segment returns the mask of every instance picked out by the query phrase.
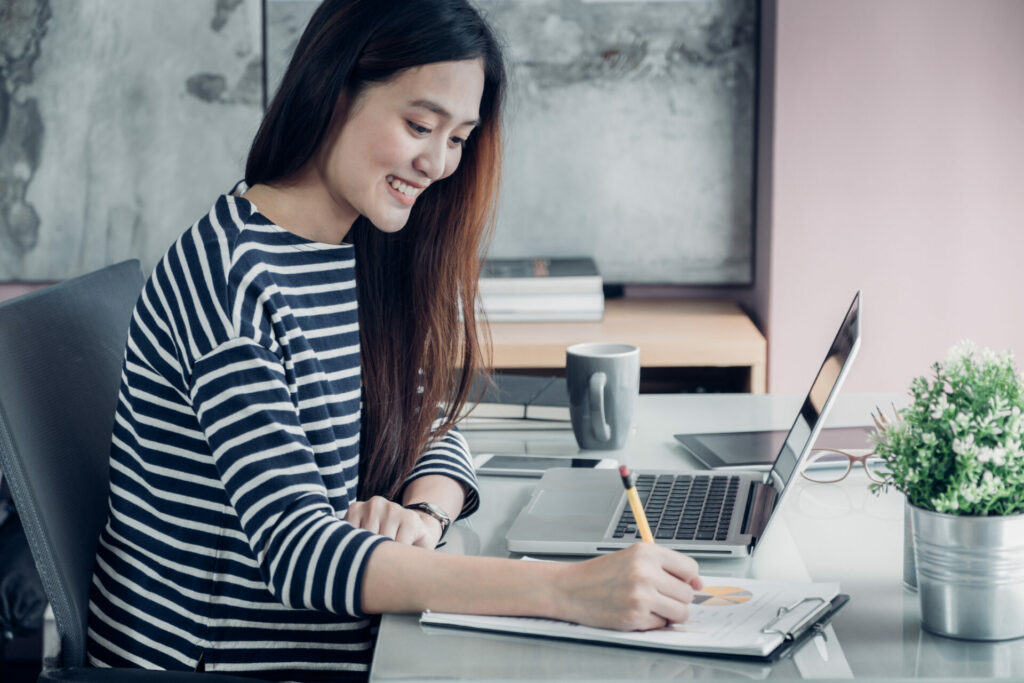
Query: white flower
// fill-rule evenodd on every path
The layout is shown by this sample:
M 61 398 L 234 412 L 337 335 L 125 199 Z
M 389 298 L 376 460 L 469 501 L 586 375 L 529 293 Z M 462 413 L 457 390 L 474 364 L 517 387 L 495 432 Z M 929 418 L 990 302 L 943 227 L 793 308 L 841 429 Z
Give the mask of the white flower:
M 964 339 L 951 347 L 948 351 L 945 358 L 945 364 L 952 365 L 959 363 L 966 357 L 973 356 L 976 350 L 976 345 L 970 340 Z
M 968 503 L 976 503 L 980 498 L 980 492 L 977 484 L 965 482 L 959 488 L 960 495 L 961 499 Z
M 1023 463 L 1024 465 L 1024 451 L 1020 442 L 1015 440 L 1009 440 L 1006 444 L 1005 448 L 1007 463 L 1020 470 Z
M 980 495 L 990 497 L 998 494 L 1001 490 L 1003 486 L 1003 482 L 1001 478 L 995 475 L 991 471 L 987 470 L 982 474 L 982 484 L 978 487 Z
M 953 450 L 956 454 L 965 456 L 974 454 L 977 449 L 975 447 L 973 434 L 968 434 L 963 438 L 955 438 L 953 441 Z M 977 456 L 980 460 L 980 455 Z

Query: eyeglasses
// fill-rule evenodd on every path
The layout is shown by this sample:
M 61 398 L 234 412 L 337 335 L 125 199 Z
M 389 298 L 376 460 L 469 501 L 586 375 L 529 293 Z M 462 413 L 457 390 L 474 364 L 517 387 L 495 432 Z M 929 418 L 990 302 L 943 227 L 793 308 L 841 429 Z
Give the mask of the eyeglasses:
M 833 483 L 845 479 L 850 473 L 856 463 L 862 465 L 869 479 L 877 483 L 884 483 L 883 479 L 868 466 L 867 460 L 874 454 L 869 452 L 862 455 L 855 455 L 839 449 L 820 449 L 812 452 L 807 464 L 801 474 L 805 479 L 817 483 Z
M 893 496 L 880 496 L 870 491 L 869 487 L 844 485 L 836 486 L 809 486 L 800 487 L 793 495 L 793 500 L 788 502 L 797 513 L 803 517 L 820 521 L 826 521 L 856 515 L 878 520 L 883 520 L 888 524 L 900 524 L 904 516 L 902 501 L 898 504 L 894 503 Z

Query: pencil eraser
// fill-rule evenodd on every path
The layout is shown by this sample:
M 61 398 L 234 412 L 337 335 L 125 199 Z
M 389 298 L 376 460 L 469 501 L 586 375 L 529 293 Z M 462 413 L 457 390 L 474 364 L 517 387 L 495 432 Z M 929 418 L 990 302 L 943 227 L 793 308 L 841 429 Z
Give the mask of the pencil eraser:
M 627 466 L 622 464 L 619 468 L 620 475 L 624 478 L 629 477 L 630 474 Z

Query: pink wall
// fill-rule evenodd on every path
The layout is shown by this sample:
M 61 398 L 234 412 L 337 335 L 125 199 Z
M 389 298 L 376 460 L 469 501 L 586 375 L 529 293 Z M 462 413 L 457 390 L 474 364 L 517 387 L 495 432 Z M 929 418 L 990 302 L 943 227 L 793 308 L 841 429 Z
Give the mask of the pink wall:
M 1018 302 L 1024 294 L 1024 31 L 1024 1 L 1009 0 L 776 0 L 772 165 L 769 213 L 761 215 L 770 272 L 769 296 L 757 306 L 769 341 L 769 387 L 771 392 L 804 392 L 854 290 L 864 291 L 864 344 L 846 387 L 854 391 L 903 391 L 957 340 L 968 336 L 984 347 L 1015 349 L 1024 362 L 1024 312 Z

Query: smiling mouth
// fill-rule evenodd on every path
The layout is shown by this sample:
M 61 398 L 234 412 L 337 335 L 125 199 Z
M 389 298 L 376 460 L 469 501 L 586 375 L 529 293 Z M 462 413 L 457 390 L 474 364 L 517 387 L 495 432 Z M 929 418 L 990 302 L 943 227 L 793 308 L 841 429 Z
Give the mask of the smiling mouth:
M 415 198 L 421 193 L 424 188 L 412 186 L 392 175 L 387 175 L 386 180 L 393 189 L 409 198 Z

